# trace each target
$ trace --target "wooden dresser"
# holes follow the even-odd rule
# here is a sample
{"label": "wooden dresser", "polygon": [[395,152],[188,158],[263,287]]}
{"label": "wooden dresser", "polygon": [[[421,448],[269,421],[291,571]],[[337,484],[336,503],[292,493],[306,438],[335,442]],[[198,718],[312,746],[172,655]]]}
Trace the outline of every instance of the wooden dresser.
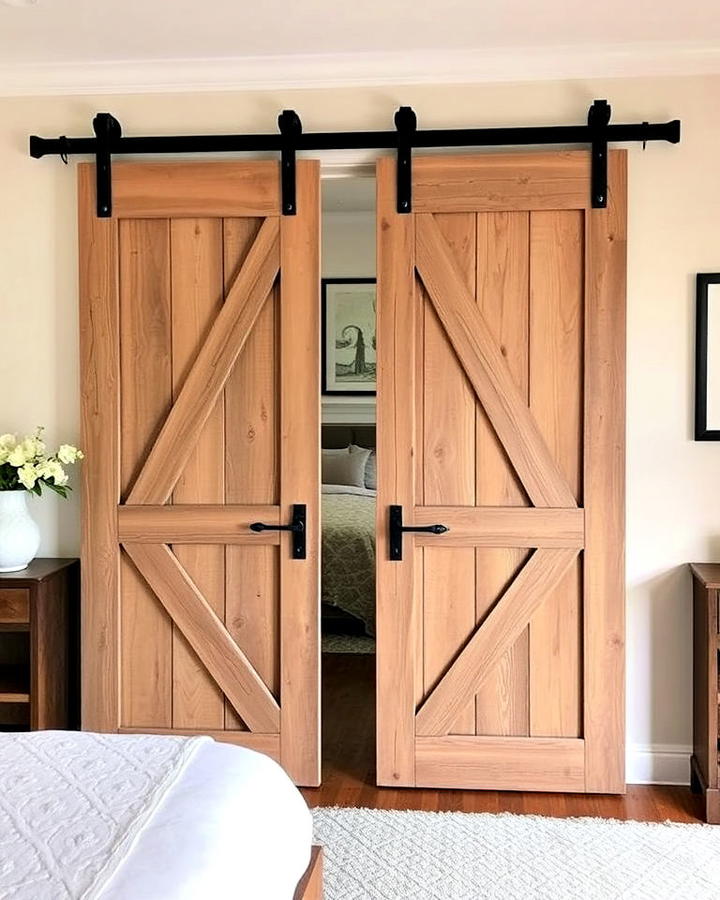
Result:
{"label": "wooden dresser", "polygon": [[79,560],[38,558],[22,571],[0,574],[0,730],[19,730],[62,729],[78,727],[78,666]]}
{"label": "wooden dresser", "polygon": [[718,706],[720,702],[720,685],[718,681],[718,654],[720,650],[720,623],[718,605],[720,598],[720,564],[696,564],[691,564],[693,583],[693,751],[691,762],[691,786],[693,790],[704,794],[706,819],[709,823],[720,824],[720,791],[718,782],[720,738],[718,727]]}

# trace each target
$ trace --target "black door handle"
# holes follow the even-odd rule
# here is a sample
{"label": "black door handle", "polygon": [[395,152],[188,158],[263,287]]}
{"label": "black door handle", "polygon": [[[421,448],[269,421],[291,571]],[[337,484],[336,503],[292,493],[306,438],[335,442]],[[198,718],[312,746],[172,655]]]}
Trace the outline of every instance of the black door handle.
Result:
{"label": "black door handle", "polygon": [[283,531],[288,531],[292,533],[292,555],[294,559],[306,559],[306,504],[293,504],[293,516],[290,524],[282,525],[271,525],[260,522],[251,523],[249,527],[253,532],[260,532],[272,530]]}
{"label": "black door handle", "polygon": [[407,526],[403,525],[402,505],[389,505],[389,557],[391,561],[402,561],[402,536],[404,532],[419,532],[430,533],[438,535],[443,534],[450,530],[447,526],[440,524],[435,524],[423,526]]}

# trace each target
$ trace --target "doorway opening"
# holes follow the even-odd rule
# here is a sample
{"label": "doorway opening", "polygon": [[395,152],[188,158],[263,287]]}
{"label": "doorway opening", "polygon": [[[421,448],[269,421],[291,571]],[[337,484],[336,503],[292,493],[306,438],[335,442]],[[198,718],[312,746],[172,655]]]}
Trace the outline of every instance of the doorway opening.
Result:
{"label": "doorway opening", "polygon": [[324,783],[336,772],[375,785],[375,551],[377,468],[376,447],[376,288],[375,173],[334,176],[332,170],[322,180],[322,264],[321,319],[322,323],[321,424],[322,470],[321,522],[322,534],[321,605],[322,657],[322,751]]}

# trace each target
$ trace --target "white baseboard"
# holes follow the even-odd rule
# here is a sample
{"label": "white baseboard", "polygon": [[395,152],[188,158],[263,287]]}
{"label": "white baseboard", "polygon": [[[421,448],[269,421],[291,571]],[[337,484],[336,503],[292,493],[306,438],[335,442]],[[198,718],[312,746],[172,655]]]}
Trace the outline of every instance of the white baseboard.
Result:
{"label": "white baseboard", "polygon": [[626,761],[627,768],[626,779],[628,784],[655,784],[688,785],[690,778],[690,759],[692,747],[684,745],[646,745],[637,744],[628,746]]}

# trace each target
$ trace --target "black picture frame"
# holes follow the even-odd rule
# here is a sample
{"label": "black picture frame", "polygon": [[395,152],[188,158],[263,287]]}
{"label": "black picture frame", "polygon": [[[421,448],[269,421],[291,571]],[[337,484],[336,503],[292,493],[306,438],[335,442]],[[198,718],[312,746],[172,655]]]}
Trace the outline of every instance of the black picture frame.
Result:
{"label": "black picture frame", "polygon": [[708,319],[709,285],[720,284],[720,273],[699,273],[696,277],[696,336],[695,359],[695,441],[720,441],[720,430],[707,428],[708,369]]}
{"label": "black picture frame", "polygon": [[328,285],[346,284],[350,285],[355,284],[361,285],[372,284],[376,285],[377,281],[375,277],[338,277],[321,279],[321,321],[322,325],[321,338],[322,343],[321,358],[322,371],[321,375],[322,395],[327,396],[359,396],[372,397],[376,396],[376,389],[372,388],[367,390],[342,390],[328,386],[327,379],[328,345],[328,326],[327,322],[328,294]]}

